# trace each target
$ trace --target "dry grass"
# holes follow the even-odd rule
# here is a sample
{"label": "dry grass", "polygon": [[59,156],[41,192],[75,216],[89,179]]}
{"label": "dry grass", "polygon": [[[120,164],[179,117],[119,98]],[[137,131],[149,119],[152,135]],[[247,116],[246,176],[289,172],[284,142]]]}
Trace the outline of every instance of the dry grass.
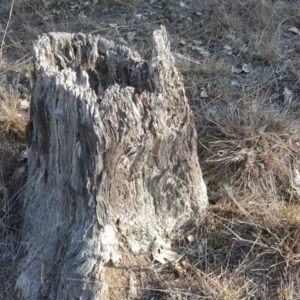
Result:
{"label": "dry grass", "polygon": [[11,179],[14,171],[17,167],[19,162],[19,156],[20,150],[24,148],[24,144],[25,126],[27,122],[27,117],[23,116],[20,117],[15,108],[16,103],[3,100],[1,100],[0,111],[0,126],[1,130],[0,143],[1,146],[0,151],[0,263],[1,267],[0,278],[0,299],[18,299],[14,291],[14,284],[17,277],[16,266],[17,268],[17,260],[21,246],[18,240],[19,226],[20,217],[19,212],[20,208],[16,209],[17,204],[15,199],[10,191],[3,186],[9,187],[12,183]]}
{"label": "dry grass", "polygon": [[[184,256],[179,265],[170,265],[154,270],[151,275],[152,283],[141,280],[140,295],[137,299],[269,299],[292,300],[299,299],[299,258],[300,244],[299,195],[293,187],[294,169],[299,167],[300,128],[299,113],[300,48],[299,35],[289,29],[294,27],[300,29],[300,7],[298,1],[234,0],[218,0],[190,1],[158,0],[153,2],[138,0],[126,2],[115,0],[100,1],[94,5],[92,1],[54,0],[50,1],[34,0],[15,0],[11,21],[7,27],[12,1],[7,0],[0,3],[0,38],[3,42],[0,76],[5,75],[11,78],[0,85],[1,170],[4,181],[8,182],[15,165],[10,158],[18,155],[20,142],[24,141],[26,114],[19,115],[16,102],[22,95],[17,80],[31,71],[31,43],[41,32],[58,31],[94,33],[131,47],[147,59],[151,54],[151,33],[162,23],[167,29],[177,66],[183,75],[187,95],[193,108],[198,134],[200,162],[208,185],[210,208],[204,220],[196,220],[178,236],[175,243],[176,250]],[[19,249],[16,240],[17,233],[1,226],[0,243],[0,265],[4,267],[0,279],[0,299],[16,299],[13,293],[15,274],[14,265]],[[285,88],[293,94],[291,101],[286,101],[283,95]],[[250,68],[249,72],[237,72],[245,63]],[[21,86],[29,88],[29,81],[20,80]],[[187,240],[193,235],[193,243]]]}
{"label": "dry grass", "polygon": [[14,89],[9,85],[8,90],[0,91],[0,131],[8,136],[12,136],[23,141],[25,140],[26,128],[28,121],[28,113],[21,113],[18,109],[18,98],[19,94],[18,90]]}
{"label": "dry grass", "polygon": [[206,180],[213,193],[226,184],[230,184],[243,198],[248,193],[257,201],[287,201],[298,200],[299,195],[294,193],[292,188],[294,179],[293,169],[298,168],[300,157],[300,121],[290,110],[269,104],[267,100],[255,99],[242,99],[234,103],[222,102],[222,101],[206,103],[202,103],[201,109],[198,113],[199,123],[199,153]]}
{"label": "dry grass", "polygon": [[[192,267],[181,277],[182,287],[177,285],[173,287],[182,298],[190,286],[190,299],[298,299],[299,291],[299,231],[300,225],[297,211],[300,205],[288,207],[283,204],[269,205],[257,203],[247,204],[238,202],[233,196],[232,190],[228,188],[227,193],[230,199],[227,205],[221,204],[212,205],[206,219],[200,222],[196,220],[189,231],[180,237],[177,247],[186,253],[185,257]],[[195,242],[188,242],[188,237],[194,236]],[[174,281],[168,284],[176,285]],[[189,285],[190,281],[194,285]]]}

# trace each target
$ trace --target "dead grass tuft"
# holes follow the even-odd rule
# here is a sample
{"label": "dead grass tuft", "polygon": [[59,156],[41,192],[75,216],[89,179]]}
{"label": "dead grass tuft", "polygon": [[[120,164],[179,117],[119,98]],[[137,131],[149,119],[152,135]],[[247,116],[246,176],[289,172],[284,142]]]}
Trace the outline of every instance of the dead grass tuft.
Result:
{"label": "dead grass tuft", "polygon": [[300,122],[290,111],[268,104],[266,100],[252,99],[242,99],[236,103],[220,102],[202,103],[202,108],[199,112],[198,119],[203,121],[198,123],[199,131],[199,153],[206,180],[213,193],[226,185],[230,185],[235,188],[236,192],[250,195],[256,199],[263,199],[270,201],[292,200],[294,195],[298,200],[299,195],[293,193],[293,184],[294,180],[293,169],[298,168],[300,144],[299,136],[300,130]]}
{"label": "dead grass tuft", "polygon": [[[299,266],[300,226],[300,221],[297,211],[299,211],[299,204],[290,206],[283,203],[279,205],[245,201],[240,202],[235,199],[231,187],[227,191],[231,202],[220,204],[212,205],[205,219],[201,221],[195,219],[194,223],[179,236],[177,242],[177,249],[180,249],[183,256],[182,261],[187,261],[190,267],[182,270],[175,280],[168,280],[168,290],[171,295],[177,295],[177,299],[216,299],[297,299],[299,292],[299,280],[300,270]],[[228,214],[231,206],[232,213]]]}
{"label": "dead grass tuft", "polygon": [[28,115],[23,113],[23,114],[19,112],[17,108],[19,92],[9,86],[8,90],[4,90],[0,91],[0,128],[1,132],[8,135],[12,135],[17,138],[21,139],[23,141],[25,140],[26,130],[26,126],[28,122]]}

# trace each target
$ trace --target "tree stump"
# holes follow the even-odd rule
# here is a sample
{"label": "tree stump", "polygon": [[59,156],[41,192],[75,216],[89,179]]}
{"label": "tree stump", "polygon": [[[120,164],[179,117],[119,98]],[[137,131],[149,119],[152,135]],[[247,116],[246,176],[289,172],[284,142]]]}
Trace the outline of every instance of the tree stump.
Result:
{"label": "tree stump", "polygon": [[194,213],[203,213],[207,204],[206,186],[203,181],[196,151],[196,134],[181,78],[175,67],[165,29],[162,27],[153,34],[154,43],[152,57],[149,63],[142,60],[138,53],[98,36],[80,34],[56,33],[45,34],[33,45],[35,74],[30,111],[30,121],[27,128],[28,168],[28,180],[22,196],[24,217],[21,236],[26,248],[20,267],[20,275],[16,285],[20,292],[20,296],[29,299],[106,299],[108,290],[103,278],[102,270],[105,263],[117,263],[119,259],[118,250],[121,234],[133,252],[146,251],[154,238],[172,236],[172,230],[182,227]]}

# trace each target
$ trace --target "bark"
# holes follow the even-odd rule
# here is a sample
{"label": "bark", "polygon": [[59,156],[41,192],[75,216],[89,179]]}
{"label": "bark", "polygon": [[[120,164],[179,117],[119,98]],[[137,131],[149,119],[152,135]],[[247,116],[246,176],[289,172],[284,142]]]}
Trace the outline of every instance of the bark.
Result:
{"label": "bark", "polygon": [[43,35],[34,45],[35,78],[30,109],[30,121],[27,128],[28,168],[28,181],[22,196],[24,200],[22,236],[26,250],[21,266],[21,272],[16,286],[20,291],[20,297],[32,299],[106,299],[108,290],[103,278],[102,270],[105,263],[115,263],[119,262],[118,247],[121,237],[125,237],[132,252],[146,251],[154,238],[172,236],[173,230],[185,224],[194,213],[203,213],[207,204],[206,191],[196,153],[196,134],[181,78],[175,67],[164,27],[154,32],[153,56],[148,63],[142,60],[138,53],[117,45],[101,37],[81,34],[51,33]]}

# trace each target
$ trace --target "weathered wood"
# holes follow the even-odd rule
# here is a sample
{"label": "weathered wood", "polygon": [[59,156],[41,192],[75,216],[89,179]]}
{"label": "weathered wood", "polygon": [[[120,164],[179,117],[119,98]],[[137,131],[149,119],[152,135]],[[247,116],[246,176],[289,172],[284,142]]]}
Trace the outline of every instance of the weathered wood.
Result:
{"label": "weathered wood", "polygon": [[29,169],[28,181],[24,194],[24,221],[22,231],[22,238],[27,249],[21,266],[21,273],[16,286],[26,299],[106,299],[107,287],[103,279],[102,265],[110,261],[115,263],[119,260],[118,249],[120,235],[125,236],[132,251],[146,250],[154,238],[172,236],[172,231],[181,226],[196,212],[202,214],[207,204],[206,191],[196,153],[196,135],[182,81],[174,65],[165,29],[154,31],[154,44],[152,58],[149,63],[142,60],[138,54],[125,47],[117,46],[101,37],[81,34],[51,33],[43,35],[34,45],[35,79],[30,110],[30,120],[27,130],[27,138]]}

